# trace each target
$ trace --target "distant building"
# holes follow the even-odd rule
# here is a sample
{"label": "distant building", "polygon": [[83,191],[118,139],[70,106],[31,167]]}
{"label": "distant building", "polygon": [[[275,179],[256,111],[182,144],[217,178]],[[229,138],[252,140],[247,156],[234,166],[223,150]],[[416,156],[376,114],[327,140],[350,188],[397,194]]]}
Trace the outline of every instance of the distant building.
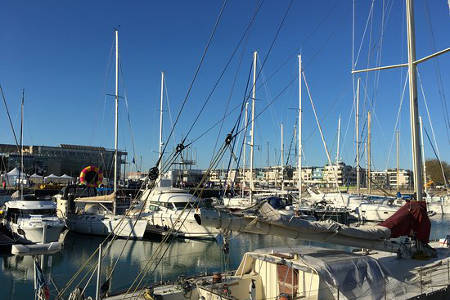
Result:
{"label": "distant building", "polygon": [[385,171],[371,171],[370,174],[372,185],[372,187],[380,187],[384,188],[389,187],[389,177],[387,172]]}
{"label": "distant building", "polygon": [[411,170],[400,169],[399,171],[398,178],[397,177],[397,170],[395,169],[389,169],[385,172],[388,174],[389,186],[392,188],[397,188],[397,186],[404,189],[413,187],[413,174]]}
{"label": "distant building", "polygon": [[[24,169],[25,173],[30,174],[36,173],[40,175],[47,175],[51,174],[60,175],[66,174],[73,177],[78,177],[82,169],[89,165],[94,165],[100,168],[103,172],[105,178],[112,178],[114,173],[114,150],[107,149],[103,147],[72,145],[62,144],[59,146],[23,146],[24,150]],[[6,172],[16,167],[20,168],[20,163],[21,159],[16,145],[6,144],[0,144],[0,170]],[[127,152],[122,151],[118,151],[118,174],[121,175],[122,165],[125,164]]]}
{"label": "distant building", "polygon": [[356,171],[353,167],[346,164],[342,162],[338,162],[337,164],[331,164],[333,165],[326,164],[323,169],[323,180],[325,181],[326,185],[330,187],[336,185],[336,182],[340,186],[354,185],[356,182]]}

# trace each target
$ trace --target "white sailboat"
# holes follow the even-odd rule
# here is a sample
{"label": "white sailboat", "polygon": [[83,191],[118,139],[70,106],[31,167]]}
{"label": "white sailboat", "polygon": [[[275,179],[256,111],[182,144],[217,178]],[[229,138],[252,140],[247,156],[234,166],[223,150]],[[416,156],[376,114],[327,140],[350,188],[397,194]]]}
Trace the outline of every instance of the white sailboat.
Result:
{"label": "white sailboat", "polygon": [[[67,187],[63,193],[56,196],[56,201],[58,205],[58,212],[65,217],[68,228],[72,231],[83,234],[89,234],[105,236],[114,235],[124,238],[142,239],[144,236],[147,225],[147,221],[124,215],[116,215],[116,208],[117,186],[118,134],[118,102],[119,96],[118,92],[119,80],[119,59],[118,36],[118,30],[115,30],[116,51],[115,96],[115,135],[114,146],[115,150],[114,161],[114,191],[111,195],[99,196],[95,193],[87,197],[77,197],[76,192],[76,188],[71,187]],[[104,206],[105,202],[112,204],[112,212]],[[74,203],[77,203],[78,208],[76,210]]]}

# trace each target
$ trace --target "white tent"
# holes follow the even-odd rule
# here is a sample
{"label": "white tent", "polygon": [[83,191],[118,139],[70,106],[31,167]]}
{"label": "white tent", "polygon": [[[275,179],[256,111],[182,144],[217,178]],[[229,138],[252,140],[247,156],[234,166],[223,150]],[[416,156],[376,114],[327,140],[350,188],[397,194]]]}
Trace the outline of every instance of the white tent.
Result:
{"label": "white tent", "polygon": [[60,176],[60,180],[63,181],[68,184],[73,182],[74,178],[66,174],[62,174],[64,175]]}
{"label": "white tent", "polygon": [[23,180],[25,181],[27,176],[26,175],[25,173],[21,172],[18,168],[14,168],[9,172],[5,174],[4,179],[5,180],[7,185],[9,186],[13,186],[19,183],[19,179],[21,175]]}
{"label": "white tent", "polygon": [[29,181],[33,183],[34,184],[39,184],[44,182],[44,177],[35,173],[29,177]]}
{"label": "white tent", "polygon": [[53,174],[49,174],[51,175],[44,177],[44,182],[48,183],[51,182],[58,182],[60,181],[60,177]]}

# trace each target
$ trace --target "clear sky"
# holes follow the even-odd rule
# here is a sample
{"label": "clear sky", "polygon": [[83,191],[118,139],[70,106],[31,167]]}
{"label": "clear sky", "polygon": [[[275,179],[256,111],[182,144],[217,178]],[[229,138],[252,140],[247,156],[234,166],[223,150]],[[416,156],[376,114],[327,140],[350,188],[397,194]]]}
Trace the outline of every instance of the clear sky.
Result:
{"label": "clear sky", "polygon": [[[165,71],[168,95],[164,113],[164,130],[166,137],[186,94],[223,2],[212,1],[24,1],[3,1],[0,13],[0,79],[14,124],[18,130],[21,89],[25,88],[25,144],[53,145],[74,144],[113,147],[114,106],[113,102],[114,82],[113,29],[119,27],[119,47],[123,73],[119,92],[128,102],[121,98],[119,148],[128,150],[130,161],[134,157],[145,169],[155,164],[159,130],[160,71]],[[256,119],[255,140],[255,166],[266,166],[268,149],[271,164],[278,163],[280,152],[280,123],[284,122],[285,158],[289,150],[298,108],[297,54],[301,52],[305,74],[324,132],[331,156],[335,158],[338,116],[342,117],[341,156],[347,164],[355,164],[352,60],[358,58],[356,68],[406,62],[407,57],[404,1],[375,1],[371,10],[372,1],[355,1],[354,48],[352,41],[353,0],[294,1],[271,51],[269,50],[289,1],[265,1],[262,5],[251,28],[189,136],[187,141],[196,139],[208,128],[222,118],[230,98],[229,109],[242,103],[254,50],[259,52],[258,70],[263,70],[258,78],[256,97],[256,115],[281,92],[285,91]],[[209,49],[176,128],[174,145],[186,134],[238,43],[259,2],[228,0]],[[395,143],[391,149],[395,122],[407,69],[400,69],[362,75],[361,130],[365,125],[367,108],[373,111],[372,141],[373,164],[377,170],[395,166]],[[441,157],[450,162],[448,120],[450,54],[445,54],[437,59],[421,64],[419,70]],[[447,0],[419,0],[415,2],[418,58],[448,47],[450,39],[449,12]],[[304,165],[324,165],[326,158],[306,90],[303,84],[303,125]],[[408,89],[406,89],[399,124],[401,140],[400,167],[411,168]],[[192,151],[202,169],[209,164],[219,129],[215,128],[192,145]],[[15,143],[2,103],[0,143]],[[431,138],[431,130],[419,84],[419,109]],[[232,127],[238,115],[236,109],[224,122],[220,141]],[[431,158],[435,155],[426,139],[425,155]]]}

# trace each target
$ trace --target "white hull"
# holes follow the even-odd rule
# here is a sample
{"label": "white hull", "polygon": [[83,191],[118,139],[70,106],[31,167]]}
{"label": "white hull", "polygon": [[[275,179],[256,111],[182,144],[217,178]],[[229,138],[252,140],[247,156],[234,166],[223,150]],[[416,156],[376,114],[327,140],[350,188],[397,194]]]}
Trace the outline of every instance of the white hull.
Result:
{"label": "white hull", "polygon": [[152,226],[156,226],[170,228],[183,233],[185,237],[194,238],[215,238],[221,232],[217,229],[212,227],[208,227],[200,225],[195,220],[193,212],[186,212],[181,215],[181,211],[168,211],[166,212],[155,212],[145,217],[144,218],[148,221],[148,225]]}
{"label": "white hull", "polygon": [[368,203],[363,203],[356,209],[356,213],[359,219],[363,221],[383,221],[387,219],[393,215],[401,206],[392,206],[384,204]]}
{"label": "white hull", "polygon": [[123,238],[142,239],[144,236],[147,225],[146,220],[138,220],[124,216],[113,216],[93,215],[89,215],[70,215],[66,220],[69,230],[82,234],[86,234],[106,236],[114,232],[115,235]]}
{"label": "white hull", "polygon": [[52,222],[52,224],[47,224],[46,235],[45,241],[43,241],[43,228],[44,223],[32,224],[23,224],[9,223],[7,226],[14,236],[18,237],[21,242],[43,243],[47,243],[54,242],[58,241],[60,235],[64,228],[64,222]]}

